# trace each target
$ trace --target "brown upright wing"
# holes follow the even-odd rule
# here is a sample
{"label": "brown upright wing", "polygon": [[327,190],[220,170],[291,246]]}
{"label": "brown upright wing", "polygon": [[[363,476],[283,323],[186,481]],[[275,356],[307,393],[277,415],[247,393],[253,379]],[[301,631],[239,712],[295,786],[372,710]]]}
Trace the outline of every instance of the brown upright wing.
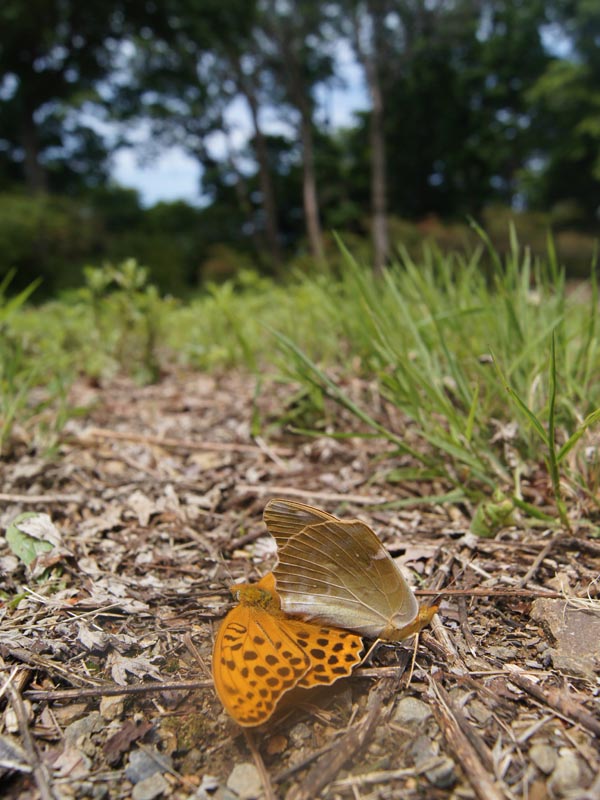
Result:
{"label": "brown upright wing", "polygon": [[400,629],[413,621],[418,614],[418,604],[409,586],[374,532],[365,524],[356,520],[343,521],[318,509],[291,501],[274,498],[265,507],[264,519],[268,529],[277,541],[279,562],[274,571],[277,592],[285,613],[342,627],[375,638],[394,629]]}

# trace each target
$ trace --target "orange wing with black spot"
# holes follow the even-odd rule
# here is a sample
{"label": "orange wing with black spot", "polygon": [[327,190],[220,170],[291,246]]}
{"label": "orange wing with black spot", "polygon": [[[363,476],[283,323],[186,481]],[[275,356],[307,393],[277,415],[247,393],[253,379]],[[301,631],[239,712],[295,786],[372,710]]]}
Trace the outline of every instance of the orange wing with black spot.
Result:
{"label": "orange wing with black spot", "polygon": [[256,726],[268,720],[282,696],[296,686],[308,688],[320,685],[328,685],[350,674],[354,666],[360,662],[363,645],[361,637],[348,631],[289,618],[260,601],[260,590],[249,595],[257,600],[256,605],[248,597],[228,614],[220,627],[214,647],[212,671],[217,692],[227,711],[241,726]]}

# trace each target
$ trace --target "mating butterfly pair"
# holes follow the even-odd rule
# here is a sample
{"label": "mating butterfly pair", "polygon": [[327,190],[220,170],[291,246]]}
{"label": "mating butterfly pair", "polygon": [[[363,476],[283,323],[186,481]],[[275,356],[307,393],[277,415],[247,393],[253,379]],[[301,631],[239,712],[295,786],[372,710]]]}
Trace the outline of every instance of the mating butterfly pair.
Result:
{"label": "mating butterfly pair", "polygon": [[415,596],[374,532],[365,524],[356,520],[343,521],[321,510],[292,501],[273,499],[265,507],[264,520],[269,532],[276,540],[279,560],[275,569],[255,584],[242,584],[232,587],[240,602],[223,620],[215,642],[212,671],[217,692],[227,711],[242,726],[258,726],[270,717],[282,695],[293,688],[329,685],[348,675],[360,661],[363,649],[362,636],[399,641],[428,624],[437,607],[419,609]]}

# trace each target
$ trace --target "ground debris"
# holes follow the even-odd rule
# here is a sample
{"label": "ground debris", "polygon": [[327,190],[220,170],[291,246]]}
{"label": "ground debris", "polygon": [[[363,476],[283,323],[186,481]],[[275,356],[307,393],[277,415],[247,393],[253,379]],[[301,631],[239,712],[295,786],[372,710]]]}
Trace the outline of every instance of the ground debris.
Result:
{"label": "ground debris", "polygon": [[[467,508],[435,504],[394,508],[385,504],[442,492],[426,481],[387,482],[386,477],[407,464],[377,439],[304,439],[287,434],[276,421],[293,391],[276,382],[256,398],[256,379],[232,372],[218,377],[174,373],[160,384],[143,388],[121,379],[97,390],[89,415],[71,420],[55,459],[49,463],[30,451],[0,463],[2,532],[23,512],[42,513],[51,548],[32,570],[0,534],[0,777],[4,796],[23,800],[58,797],[207,798],[371,798],[413,800],[450,797],[525,798],[592,796],[600,769],[600,721],[598,713],[600,614],[594,577],[600,573],[600,546],[581,533],[553,538],[549,531],[520,527],[517,516],[493,538],[479,539],[471,533]],[[276,553],[260,519],[267,498],[280,495],[368,521],[426,600],[442,590],[441,623],[422,633],[410,682],[411,643],[381,646],[352,677],[282,709],[267,725],[246,735],[224,713],[211,686],[210,660],[216,626],[233,602],[229,589],[234,580],[255,580],[273,567]],[[373,390],[356,379],[350,388],[357,397]],[[90,391],[84,382],[74,385],[73,402]],[[263,437],[252,437],[253,418],[263,421]],[[336,412],[349,430],[357,423],[339,408]],[[410,439],[410,428],[397,419],[398,433]]]}

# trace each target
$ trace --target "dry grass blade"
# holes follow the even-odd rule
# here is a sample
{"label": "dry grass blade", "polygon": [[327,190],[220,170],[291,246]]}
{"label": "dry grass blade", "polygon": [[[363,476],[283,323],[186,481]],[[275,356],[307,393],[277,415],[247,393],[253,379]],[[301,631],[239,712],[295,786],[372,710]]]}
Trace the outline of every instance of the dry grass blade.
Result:
{"label": "dry grass blade", "polygon": [[362,719],[356,723],[339,739],[334,747],[313,766],[306,777],[299,786],[295,786],[286,794],[286,800],[310,800],[319,796],[323,789],[333,781],[339,772],[350,759],[357,756],[373,734],[386,710],[384,704],[397,686],[398,678],[386,678],[373,690],[370,700],[371,707]]}
{"label": "dry grass blade", "polygon": [[[490,754],[485,745],[470,727],[464,717],[453,707],[449,697],[438,680],[433,677],[430,681],[430,695],[431,705],[435,718],[443,732],[447,745],[461,765],[472,788],[479,800],[506,800],[507,795],[503,793],[498,783],[492,780],[490,776],[492,761]],[[476,747],[473,743],[475,739],[479,740]]]}
{"label": "dry grass blade", "polygon": [[21,694],[14,684],[16,676],[14,672],[9,678],[5,688],[17,720],[22,742],[27,753],[41,800],[58,800],[58,796],[53,787],[49,771],[46,765],[42,760],[35,741],[30,729],[26,711],[23,702]]}
{"label": "dry grass blade", "polygon": [[542,703],[553,709],[565,718],[569,719],[587,729],[595,736],[600,738],[600,720],[586,709],[576,700],[569,695],[566,690],[562,690],[555,687],[544,688],[526,677],[516,665],[505,665],[505,669],[509,674],[509,680],[523,690]]}

